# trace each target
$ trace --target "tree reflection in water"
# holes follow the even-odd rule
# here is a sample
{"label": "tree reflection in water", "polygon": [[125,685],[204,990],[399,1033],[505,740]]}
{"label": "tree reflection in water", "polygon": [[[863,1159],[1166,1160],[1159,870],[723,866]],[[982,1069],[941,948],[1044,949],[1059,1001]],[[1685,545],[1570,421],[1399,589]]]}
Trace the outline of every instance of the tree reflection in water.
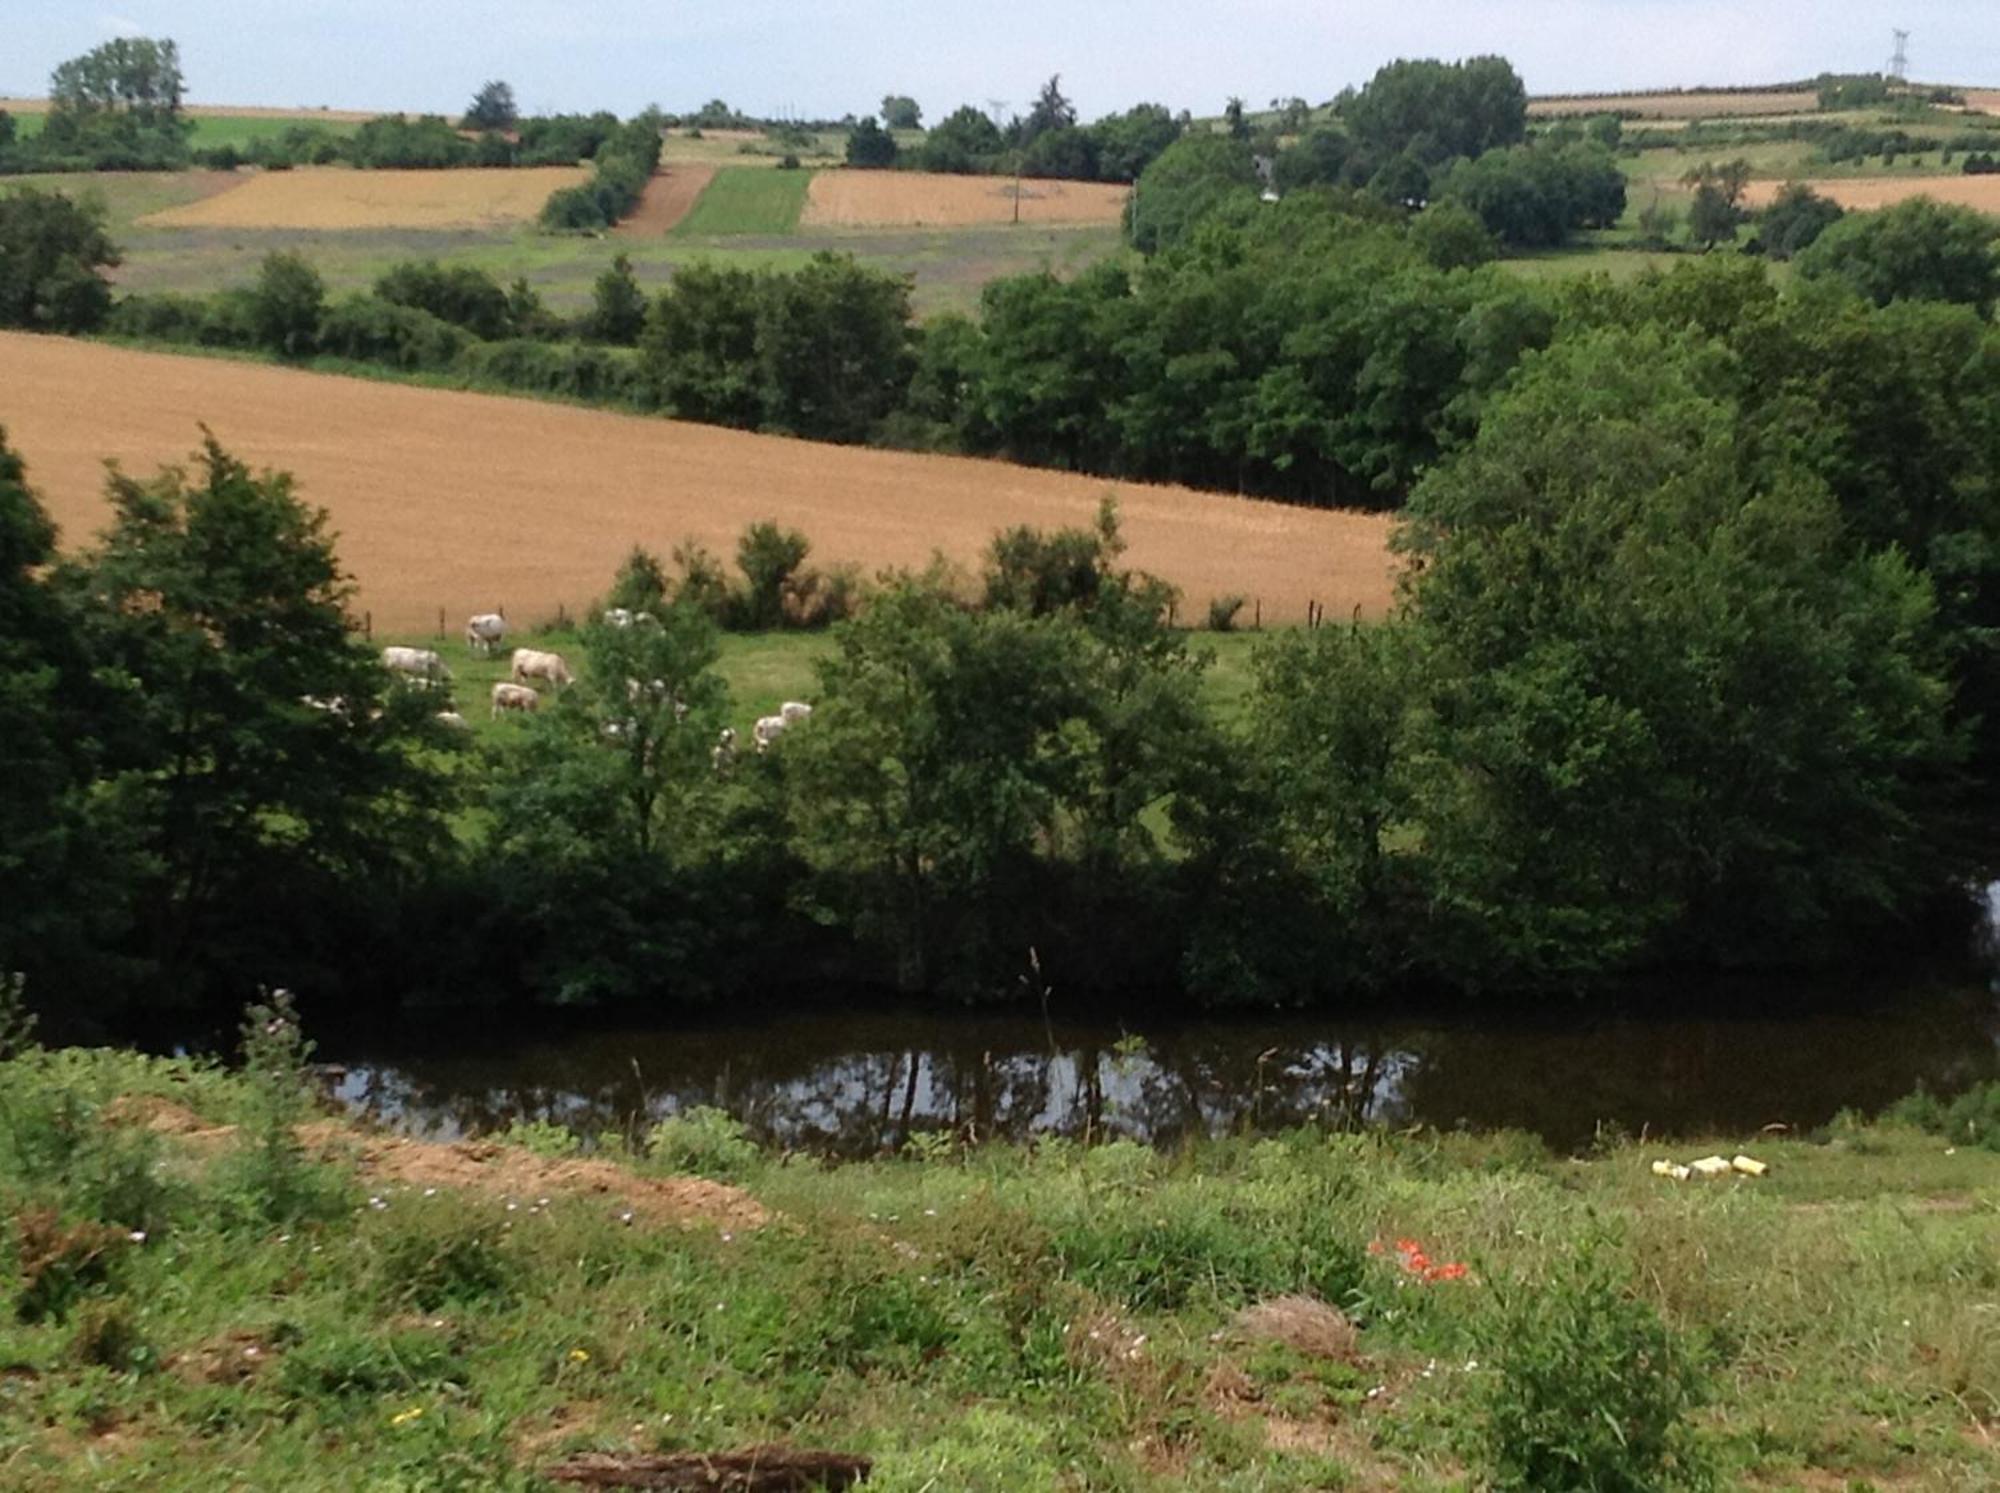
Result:
{"label": "tree reflection in water", "polygon": [[1962,989],[1903,997],[1894,1009],[1868,1015],[1746,1019],[1608,1020],[1552,1026],[1511,1024],[1369,1025],[1317,1017],[1177,1023],[1132,1039],[1113,1027],[1045,1025],[1036,1017],[946,1017],[913,1013],[791,1016],[754,1025],[709,1024],[656,1032],[588,1032],[468,1050],[462,1027],[447,1037],[404,1034],[396,1044],[323,1045],[347,1070],[336,1093],[351,1108],[429,1138],[491,1132],[517,1119],[557,1121],[591,1137],[607,1129],[632,1133],[675,1111],[706,1104],[738,1116],[758,1138],[788,1149],[854,1155],[897,1148],[914,1132],[947,1128],[977,1140],[1059,1135],[1171,1144],[1189,1136],[1313,1124],[1343,1128],[1374,1124],[1527,1128],[1564,1147],[1585,1142],[1602,1122],[1658,1134],[1820,1124],[1841,1108],[1877,1109],[1922,1083],[1945,1091],[2000,1074],[1992,994]]}

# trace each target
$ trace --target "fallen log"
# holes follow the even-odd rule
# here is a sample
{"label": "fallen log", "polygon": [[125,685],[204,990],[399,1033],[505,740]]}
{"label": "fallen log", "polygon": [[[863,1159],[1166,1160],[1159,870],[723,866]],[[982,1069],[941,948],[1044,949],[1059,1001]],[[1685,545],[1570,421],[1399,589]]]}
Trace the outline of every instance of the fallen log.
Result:
{"label": "fallen log", "polygon": [[842,1453],[764,1446],[724,1453],[621,1454],[586,1453],[548,1469],[545,1475],[555,1481],[592,1487],[670,1490],[687,1490],[691,1493],[837,1493],[867,1479],[873,1467],[869,1458]]}

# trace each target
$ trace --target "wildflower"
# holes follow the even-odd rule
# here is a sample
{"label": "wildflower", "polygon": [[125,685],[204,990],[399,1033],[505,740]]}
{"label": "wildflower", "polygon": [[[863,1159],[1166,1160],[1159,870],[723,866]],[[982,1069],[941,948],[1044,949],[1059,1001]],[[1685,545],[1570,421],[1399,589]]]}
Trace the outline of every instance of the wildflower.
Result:
{"label": "wildflower", "polygon": [[1467,1267],[1461,1262],[1450,1262],[1442,1266],[1435,1267],[1427,1272],[1427,1279],[1435,1281],[1459,1280],[1467,1275]]}
{"label": "wildflower", "polygon": [[569,1362],[580,1364],[587,1362],[591,1356],[586,1349],[579,1347],[570,1349],[568,1355]]}
{"label": "wildflower", "polygon": [[388,1423],[393,1427],[399,1427],[420,1418],[424,1413],[424,1408],[420,1406],[415,1406],[393,1415]]}

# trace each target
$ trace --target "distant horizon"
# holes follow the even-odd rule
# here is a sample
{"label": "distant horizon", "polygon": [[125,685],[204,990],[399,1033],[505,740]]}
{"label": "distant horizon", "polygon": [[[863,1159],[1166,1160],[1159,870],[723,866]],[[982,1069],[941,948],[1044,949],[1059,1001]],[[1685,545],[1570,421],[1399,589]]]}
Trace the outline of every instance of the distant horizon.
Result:
{"label": "distant horizon", "polygon": [[1099,0],[1078,15],[1062,0],[1014,0],[1005,8],[937,0],[923,12],[861,0],[822,0],[806,24],[775,0],[738,0],[722,9],[601,0],[586,8],[543,0],[292,0],[252,17],[227,0],[123,0],[113,9],[58,0],[16,0],[0,96],[41,99],[53,68],[115,35],[170,37],[179,42],[191,106],[458,114],[485,80],[507,79],[525,113],[693,111],[714,97],[755,118],[836,118],[873,112],[886,93],[914,96],[930,122],[966,103],[1005,114],[1024,113],[1039,85],[1056,73],[1085,121],[1147,101],[1214,117],[1232,94],[1259,110],[1281,96],[1322,104],[1398,57],[1506,55],[1536,97],[1768,86],[1822,74],[1886,71],[1896,23],[1910,28],[1909,71],[1917,79],[1966,87],[2000,86],[2000,29],[1992,24],[1992,0],[1903,0],[1902,15],[1862,0],[1486,0],[1237,0],[1224,17],[1194,0]]}

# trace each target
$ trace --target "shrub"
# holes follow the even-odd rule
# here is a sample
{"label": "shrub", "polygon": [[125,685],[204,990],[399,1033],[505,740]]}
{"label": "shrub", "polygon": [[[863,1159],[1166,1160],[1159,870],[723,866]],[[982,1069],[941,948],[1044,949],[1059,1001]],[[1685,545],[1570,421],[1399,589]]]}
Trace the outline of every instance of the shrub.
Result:
{"label": "shrub", "polygon": [[749,525],[738,542],[737,563],[746,580],[739,621],[746,629],[759,630],[781,627],[786,619],[786,596],[793,587],[810,551],[810,542],[802,532],[781,528],[775,521],[764,521]]}
{"label": "shrub", "polygon": [[210,312],[210,303],[201,297],[172,293],[129,294],[114,305],[102,329],[109,335],[192,345],[201,342]]}
{"label": "shrub", "polygon": [[1208,611],[1208,627],[1215,632],[1232,632],[1236,630],[1238,616],[1246,604],[1246,598],[1238,593],[1212,598]]}
{"label": "shrub", "polygon": [[493,277],[473,266],[444,265],[433,260],[402,262],[376,280],[373,293],[383,301],[421,310],[487,341],[508,336],[514,329],[508,293]]}
{"label": "shrub", "polygon": [[646,1149],[656,1163],[672,1170],[723,1180],[739,1180],[753,1168],[761,1154],[756,1144],[746,1136],[743,1126],[724,1111],[708,1106],[696,1106],[658,1122],[647,1136]]}
{"label": "shrub", "polygon": [[576,1154],[582,1147],[582,1138],[565,1126],[546,1120],[530,1120],[514,1119],[500,1135],[502,1142],[520,1147],[539,1157],[557,1159]]}
{"label": "shrub", "polygon": [[466,332],[431,313],[409,305],[393,304],[374,296],[358,294],[346,298],[326,310],[317,337],[322,354],[378,363],[405,370],[435,370],[449,368],[471,342]]}
{"label": "shrub", "polygon": [[299,254],[275,251],[265,257],[249,300],[250,319],[256,343],[288,357],[305,356],[314,350],[324,302],[324,284],[315,268]]}
{"label": "shrub", "polygon": [[54,1209],[27,1209],[14,1219],[16,1267],[20,1281],[15,1307],[16,1317],[25,1324],[62,1319],[81,1296],[109,1285],[117,1257],[130,1242],[125,1232],[94,1221],[65,1222]]}
{"label": "shrub", "polygon": [[1650,1305],[1634,1298],[1614,1273],[1607,1239],[1591,1236],[1543,1282],[1495,1285],[1480,1358],[1492,1366],[1476,1381],[1474,1441],[1494,1489],[1542,1493],[1655,1493],[1670,1488],[1705,1488],[1712,1481],[1686,1417],[1708,1398],[1705,1370]]}
{"label": "shrub", "polygon": [[280,989],[268,992],[265,1001],[247,1006],[241,1028],[242,1053],[249,1098],[249,1120],[240,1129],[243,1145],[232,1161],[232,1189],[251,1218],[276,1223],[333,1216],[347,1209],[346,1179],[308,1160],[296,1134],[296,1125],[310,1113],[313,1090],[309,1067],[313,1044],[303,1035],[290,992]]}
{"label": "shrub", "polygon": [[513,1295],[514,1269],[504,1249],[504,1235],[497,1221],[479,1222],[453,1216],[439,1223],[403,1221],[389,1239],[376,1267],[388,1299],[429,1313],[451,1305],[506,1301]]}
{"label": "shrub", "polygon": [[1989,1081],[1972,1088],[1946,1102],[1922,1089],[1891,1107],[1886,1117],[1941,1136],[1956,1143],[2000,1151],[2000,1081]]}
{"label": "shrub", "polygon": [[325,1396],[374,1395],[463,1380],[464,1370],[444,1335],[433,1330],[405,1330],[384,1335],[340,1330],[308,1337],[285,1355],[278,1385],[287,1394],[301,1399]]}

